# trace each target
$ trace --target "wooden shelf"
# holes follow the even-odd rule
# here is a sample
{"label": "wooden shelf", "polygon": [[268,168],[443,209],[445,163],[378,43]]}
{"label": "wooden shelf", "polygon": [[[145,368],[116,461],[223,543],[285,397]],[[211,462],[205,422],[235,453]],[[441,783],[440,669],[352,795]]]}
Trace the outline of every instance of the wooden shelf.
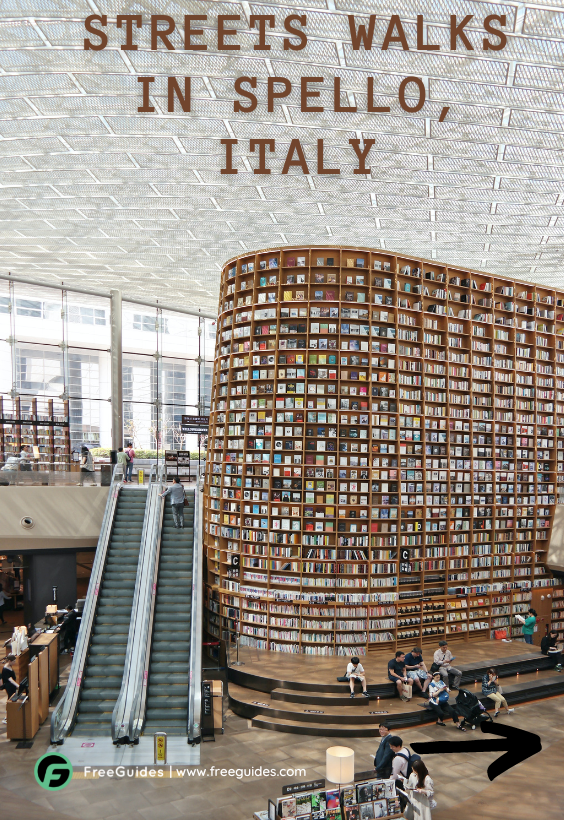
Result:
{"label": "wooden shelf", "polygon": [[[261,647],[289,651],[314,651],[364,654],[374,643],[433,640],[443,633],[467,640],[493,633],[502,615],[493,615],[495,597],[507,596],[510,608],[532,589],[556,585],[544,563],[558,486],[564,484],[564,381],[558,379],[557,364],[564,361],[564,294],[542,287],[364,248],[278,248],[233,259],[223,269],[213,385],[205,498],[205,541],[208,558],[209,609],[219,616],[208,624],[212,634],[231,640],[238,628]],[[320,628],[319,640],[306,639],[304,607],[358,607],[368,625],[372,607],[394,608],[387,628]],[[295,608],[296,627],[285,629],[270,621],[274,597]],[[268,623],[249,625],[244,615],[252,596],[265,607]],[[419,622],[406,627],[401,609],[415,605]],[[465,619],[448,619],[454,601],[465,601]],[[225,606],[234,610],[231,618],[220,613]],[[352,636],[367,636],[360,646]],[[479,608],[469,602],[484,598]]]}

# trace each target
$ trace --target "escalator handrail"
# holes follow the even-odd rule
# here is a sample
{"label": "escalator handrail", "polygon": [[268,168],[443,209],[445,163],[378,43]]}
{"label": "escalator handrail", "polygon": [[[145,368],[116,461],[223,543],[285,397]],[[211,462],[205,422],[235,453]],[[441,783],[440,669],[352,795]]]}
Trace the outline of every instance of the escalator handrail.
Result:
{"label": "escalator handrail", "polygon": [[130,741],[134,741],[140,736],[145,720],[147,691],[150,659],[151,655],[154,617],[162,535],[164,500],[161,496],[163,485],[166,479],[166,465],[163,464],[160,468],[155,499],[153,543],[154,547],[154,557],[150,587],[150,593],[148,597],[146,622],[143,631],[144,651],[141,652],[142,658],[142,678],[138,678],[130,712],[128,720]]}
{"label": "escalator handrail", "polygon": [[108,548],[110,541],[118,498],[123,478],[123,465],[118,463],[114,467],[92,569],[81,622],[67,684],[61,700],[51,716],[51,743],[62,743],[73,726],[83,681],[83,675],[89,648],[100,586],[105,568]]}
{"label": "escalator handrail", "polygon": [[126,649],[123,675],[119,694],[113,710],[111,724],[111,734],[114,741],[125,734],[124,730],[127,722],[124,716],[127,710],[130,680],[135,671],[135,659],[137,652],[137,628],[140,606],[143,606],[145,569],[151,544],[152,534],[153,486],[155,464],[150,467],[145,508],[134,591],[131,611],[129,633]]}
{"label": "escalator handrail", "polygon": [[194,537],[192,563],[192,581],[190,655],[189,664],[189,696],[187,722],[187,729],[188,743],[194,744],[200,741],[201,707],[201,672],[203,603],[202,598],[203,567],[202,542],[203,499],[200,475],[198,470],[194,503]]}

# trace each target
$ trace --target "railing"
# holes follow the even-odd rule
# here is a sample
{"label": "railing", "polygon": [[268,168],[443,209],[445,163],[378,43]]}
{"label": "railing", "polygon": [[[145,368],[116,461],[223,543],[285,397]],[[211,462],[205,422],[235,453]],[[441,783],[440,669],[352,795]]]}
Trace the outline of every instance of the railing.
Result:
{"label": "railing", "polygon": [[124,665],[124,671],[120,691],[112,715],[111,732],[114,743],[126,742],[130,741],[130,714],[138,676],[143,674],[139,668],[144,642],[144,624],[146,619],[147,599],[151,594],[150,584],[154,567],[155,541],[156,535],[155,522],[158,494],[162,483],[162,470],[158,474],[161,480],[154,481],[155,466],[151,465],[149,472],[149,478],[138,565],[131,614],[129,634]]}
{"label": "railing", "polygon": [[202,534],[203,518],[203,484],[199,475],[196,484],[194,510],[194,530],[192,584],[192,607],[190,649],[189,684],[189,695],[187,729],[188,743],[194,745],[200,741],[201,731],[201,670],[202,664],[203,576]]}
{"label": "railing", "polygon": [[51,742],[61,744],[72,728],[83,682],[83,673],[86,662],[101,582],[106,563],[107,551],[111,535],[118,495],[123,477],[123,465],[117,464],[113,471],[112,478],[93,565],[79,632],[67,685],[63,697],[51,716]]}
{"label": "railing", "polygon": [[144,719],[155,598],[159,559],[162,523],[163,503],[160,495],[165,477],[164,465],[160,465],[157,471],[155,482],[149,487],[140,558],[131,620],[130,633],[126,654],[124,674],[121,690],[112,715],[112,737],[114,744],[136,742],[142,730]]}

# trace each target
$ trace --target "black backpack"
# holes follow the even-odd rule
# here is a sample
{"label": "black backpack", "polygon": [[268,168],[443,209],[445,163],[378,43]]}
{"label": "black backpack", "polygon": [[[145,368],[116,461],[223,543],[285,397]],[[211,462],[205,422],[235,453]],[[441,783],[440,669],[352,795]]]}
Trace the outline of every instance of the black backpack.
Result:
{"label": "black backpack", "polygon": [[413,768],[413,763],[417,760],[421,760],[420,754],[410,752],[409,748],[403,747],[408,754],[408,758],[400,752],[395,755],[395,757],[399,755],[405,758],[407,762],[407,769],[406,780],[412,772]]}

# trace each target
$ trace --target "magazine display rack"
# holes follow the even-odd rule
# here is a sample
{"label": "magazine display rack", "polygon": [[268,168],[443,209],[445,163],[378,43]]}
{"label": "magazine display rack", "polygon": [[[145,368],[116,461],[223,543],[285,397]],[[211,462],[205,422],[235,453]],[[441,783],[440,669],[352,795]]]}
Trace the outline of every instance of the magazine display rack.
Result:
{"label": "magazine display rack", "polygon": [[205,494],[205,544],[207,559],[207,630],[217,638],[232,641],[237,636],[264,649],[315,654],[364,655],[370,649],[410,646],[445,635],[450,639],[488,639],[498,627],[521,634],[513,616],[528,606],[533,588],[557,585],[545,563],[558,487],[564,477],[564,293],[487,274],[369,249],[313,247],[246,253],[223,268],[213,384]]}

